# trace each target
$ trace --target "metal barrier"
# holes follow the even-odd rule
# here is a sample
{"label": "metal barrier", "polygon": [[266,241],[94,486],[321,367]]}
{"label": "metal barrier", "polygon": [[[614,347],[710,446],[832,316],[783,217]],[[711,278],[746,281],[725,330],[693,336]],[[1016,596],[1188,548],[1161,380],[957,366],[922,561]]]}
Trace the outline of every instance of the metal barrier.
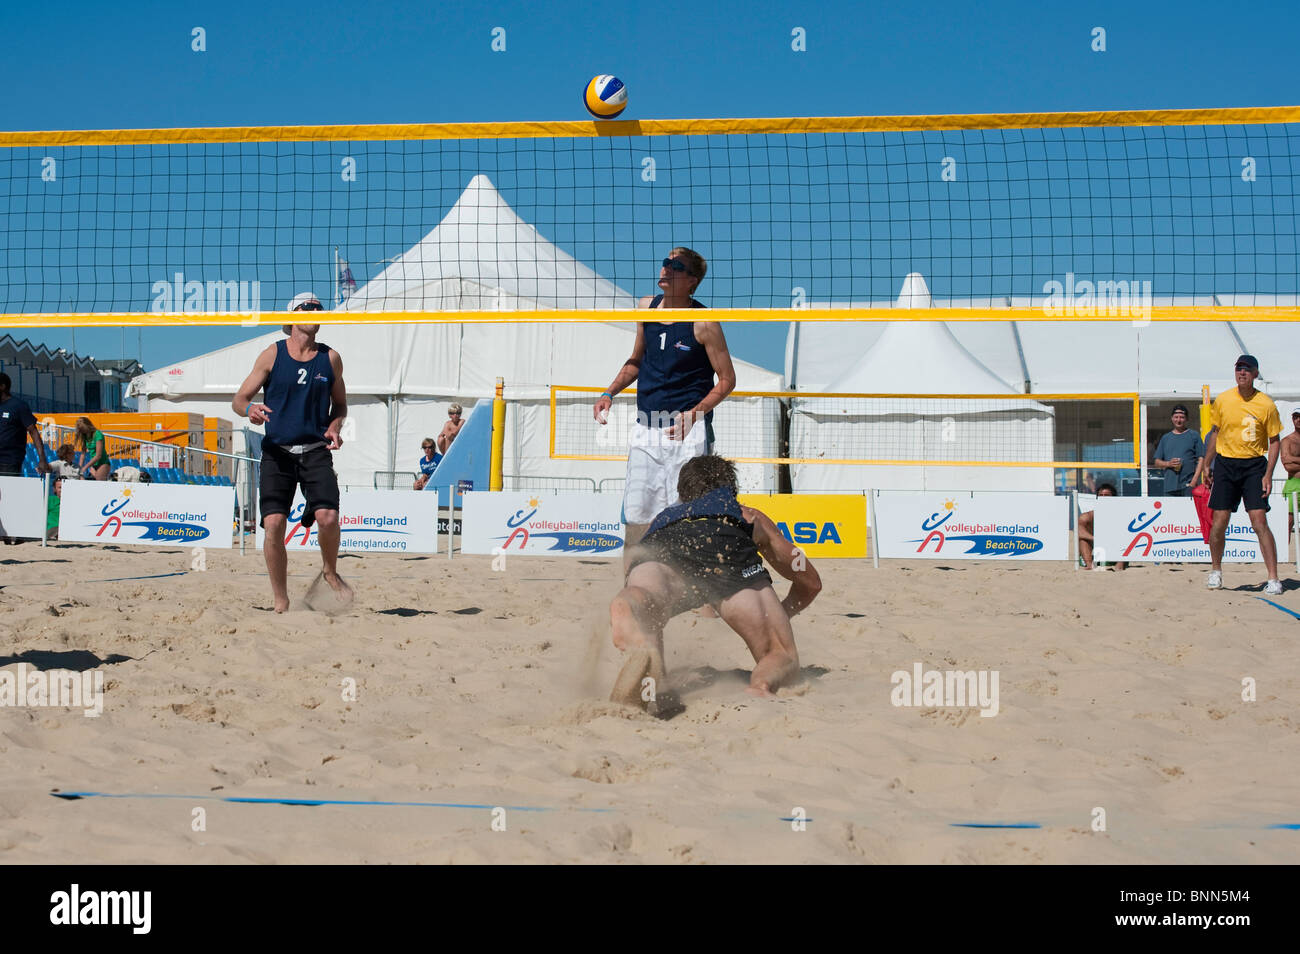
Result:
{"label": "metal barrier", "polygon": [[[418,474],[411,472],[376,471],[372,473],[373,490],[413,489],[414,482],[418,479]],[[398,478],[400,478],[400,486]]]}
{"label": "metal barrier", "polygon": [[503,483],[507,485],[506,489],[517,491],[522,490],[540,490],[577,493],[588,492],[597,492],[595,479],[584,477],[545,476],[512,475],[503,474]]}
{"label": "metal barrier", "polygon": [[610,485],[612,492],[623,492],[626,484],[626,478],[611,477],[602,479],[597,486],[597,492],[602,493],[606,492],[606,485]]}

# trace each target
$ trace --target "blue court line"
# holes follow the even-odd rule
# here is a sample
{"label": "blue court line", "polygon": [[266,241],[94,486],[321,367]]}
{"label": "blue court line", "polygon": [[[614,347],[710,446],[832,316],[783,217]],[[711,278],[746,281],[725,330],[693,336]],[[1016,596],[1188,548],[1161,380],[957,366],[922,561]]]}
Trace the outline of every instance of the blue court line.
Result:
{"label": "blue court line", "polygon": [[1263,597],[1255,597],[1258,599],[1269,604],[1298,619],[1300,619],[1300,614],[1278,603]]}
{"label": "blue court line", "polygon": [[[77,581],[83,583],[114,582],[148,580],[187,575],[189,571],[174,572],[145,576]],[[68,581],[57,581],[53,582],[31,583],[7,583],[3,588],[13,587],[47,585],[61,585]]]}
{"label": "blue court line", "polygon": [[950,823],[950,827],[958,827],[980,829],[1041,829],[1042,825],[1038,823],[1028,822],[1000,823],[968,822]]}
{"label": "blue court line", "polygon": [[1269,829],[1292,830],[1300,831],[1300,823],[1279,823],[1267,826]]}
{"label": "blue court line", "polygon": [[481,810],[490,810],[501,807],[511,811],[530,812],[571,811],[587,813],[612,813],[615,809],[582,807],[560,808],[541,806],[501,806],[489,804],[438,802],[418,802],[367,800],[316,799],[309,798],[195,795],[156,793],[108,793],[87,791],[83,792],[50,792],[53,797],[71,801],[86,798],[212,800],[230,803],[251,804],[268,804],[311,807],[331,805],[346,806],[450,808]]}

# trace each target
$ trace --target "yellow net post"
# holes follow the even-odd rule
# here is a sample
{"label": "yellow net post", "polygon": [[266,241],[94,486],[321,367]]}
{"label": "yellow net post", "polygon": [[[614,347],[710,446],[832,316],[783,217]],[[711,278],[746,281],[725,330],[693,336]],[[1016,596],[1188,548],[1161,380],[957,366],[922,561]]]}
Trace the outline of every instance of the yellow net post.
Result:
{"label": "yellow net post", "polygon": [[489,489],[494,492],[503,490],[503,461],[506,407],[503,397],[503,377],[496,377],[495,394],[493,402],[492,435],[492,446],[490,464],[490,476]]}

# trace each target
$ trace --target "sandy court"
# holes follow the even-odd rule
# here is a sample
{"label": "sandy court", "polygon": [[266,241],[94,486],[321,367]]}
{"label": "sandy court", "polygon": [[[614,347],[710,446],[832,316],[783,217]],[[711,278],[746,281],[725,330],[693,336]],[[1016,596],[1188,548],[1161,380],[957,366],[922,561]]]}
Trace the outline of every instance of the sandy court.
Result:
{"label": "sandy court", "polygon": [[[0,860],[17,863],[68,862],[988,862],[1116,863],[1295,862],[1300,833],[1267,826],[1300,822],[1300,621],[1257,598],[1263,568],[1228,566],[1225,592],[1207,593],[1201,566],[1138,567],[1123,573],[1074,571],[1067,565],[819,562],[826,590],[794,624],[806,680],[766,703],[743,694],[751,662],[740,640],[718,620],[687,616],[667,629],[668,665],[687,709],[669,722],[603,702],[619,665],[605,634],[605,610],[619,583],[616,563],[512,557],[502,573],[485,557],[344,556],[340,569],[358,591],[354,608],[334,618],[297,608],[275,617],[260,553],[208,551],[206,571],[191,571],[189,551],[30,544],[0,550],[0,668],[78,666],[108,658],[103,716],[56,708],[0,708]],[[999,671],[1000,713],[987,719],[973,709],[892,706],[890,674],[914,667]],[[222,802],[223,796],[453,803],[445,807],[263,805]],[[310,555],[290,557],[290,595],[298,601],[319,568]],[[176,799],[53,799],[53,790],[181,795]],[[1038,830],[967,830],[952,822],[1036,822]],[[1300,611],[1300,592],[1291,584],[1277,602]],[[1257,702],[1242,701],[1242,677],[1257,679]],[[491,806],[505,806],[506,831],[493,831]],[[1106,832],[1091,831],[1094,807],[1106,809]],[[804,831],[791,830],[796,807],[810,818]],[[206,831],[193,831],[194,808],[205,809]],[[343,700],[344,679],[356,679],[356,701]]]}

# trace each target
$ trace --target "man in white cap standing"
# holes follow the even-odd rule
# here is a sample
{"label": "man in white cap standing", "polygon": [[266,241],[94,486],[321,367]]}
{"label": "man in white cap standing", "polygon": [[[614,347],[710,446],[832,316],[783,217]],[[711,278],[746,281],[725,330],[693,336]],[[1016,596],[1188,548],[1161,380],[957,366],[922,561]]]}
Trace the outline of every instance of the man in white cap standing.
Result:
{"label": "man in white cap standing", "polygon": [[1259,363],[1253,355],[1242,354],[1233,366],[1237,386],[1221,393],[1213,402],[1211,418],[1213,428],[1205,444],[1205,453],[1193,478],[1193,486],[1206,478],[1214,466],[1209,505],[1212,512],[1210,539],[1212,569],[1207,580],[1208,589],[1222,589],[1221,565],[1226,543],[1226,531],[1232,514],[1243,501],[1268,574],[1264,592],[1278,596],[1284,591],[1278,577],[1275,539],[1266,521],[1272,485],[1272,473],[1279,457],[1281,424],[1276,405],[1270,397],[1253,386],[1259,375]]}
{"label": "man in white cap standing", "polygon": [[[320,324],[283,325],[287,338],[270,345],[258,356],[253,370],[232,401],[233,410],[256,424],[265,425],[260,473],[260,518],[265,531],[264,554],[274,595],[274,611],[281,614],[289,608],[285,532],[296,488],[301,487],[306,503],[302,523],[305,528],[316,524],[324,580],[335,593],[340,608],[351,602],[352,590],[336,571],[340,531],[338,516],[340,495],[331,452],[342,445],[341,428],[347,409],[342,363],[338,352],[315,340]],[[313,293],[300,293],[289,302],[289,312],[320,312],[323,306]],[[264,388],[264,403],[255,403],[253,397]]]}

